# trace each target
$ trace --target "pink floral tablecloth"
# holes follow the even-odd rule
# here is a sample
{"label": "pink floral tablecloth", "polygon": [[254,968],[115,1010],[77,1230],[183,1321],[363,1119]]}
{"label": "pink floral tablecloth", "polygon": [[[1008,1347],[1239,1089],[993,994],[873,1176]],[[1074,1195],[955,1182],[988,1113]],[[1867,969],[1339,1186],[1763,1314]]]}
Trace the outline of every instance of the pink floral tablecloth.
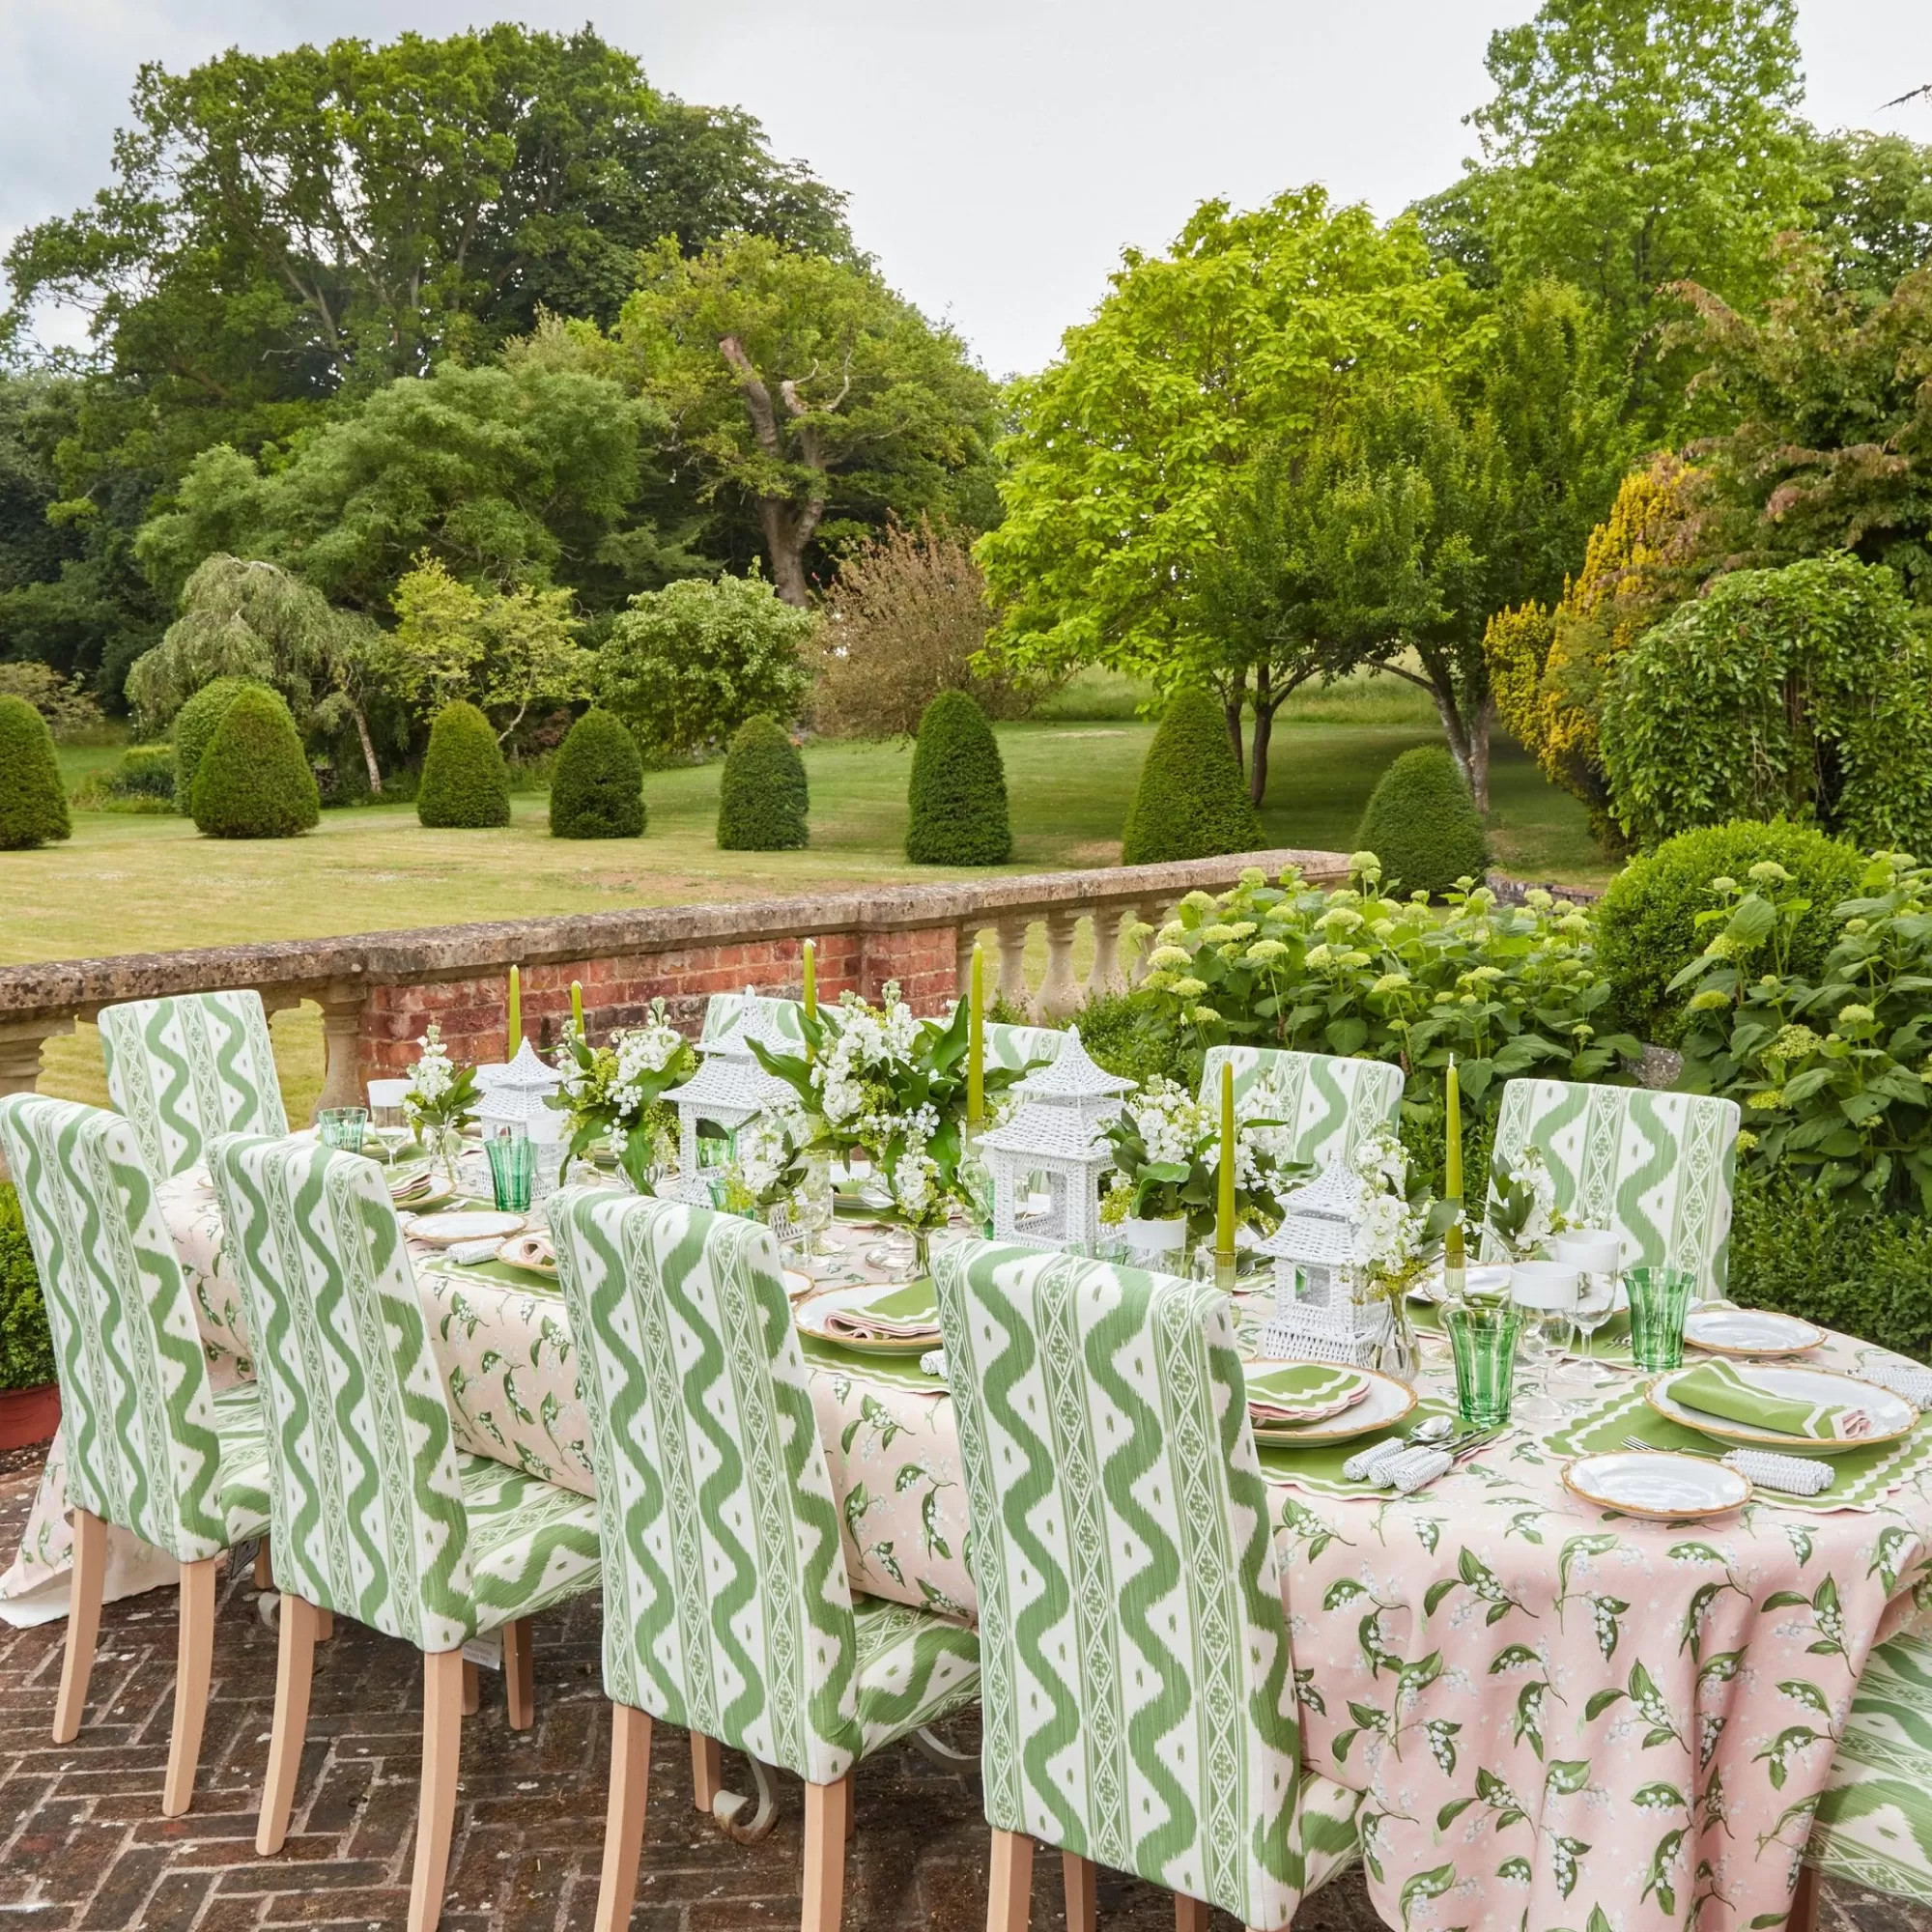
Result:
{"label": "pink floral tablecloth", "polygon": [[[1914,1615],[1932,1548],[1932,1439],[1918,1442],[1860,1488],[1856,1508],[1769,1498],[1704,1524],[1661,1524],[1606,1514],[1566,1491],[1551,1431],[1522,1431],[1411,1499],[1353,1494],[1267,1457],[1309,1763],[1365,1793],[1362,1833],[1373,1899],[1391,1927],[1502,1932],[1740,1932],[1782,1923],[1808,1822],[1868,1650]],[[951,1397],[913,1370],[819,1353],[810,1369],[856,1588],[970,1615],[964,1494]],[[567,1316],[558,1294],[424,1260],[419,1278],[463,1444],[587,1493],[591,1488]],[[190,1274],[217,1380],[246,1373],[246,1338],[211,1192],[186,1179],[163,1189],[163,1209]],[[0,1581],[0,1615],[62,1614],[69,1541],[56,1450],[14,1566]],[[1571,1406],[1618,1429],[1636,1385],[1628,1375]],[[123,1591],[174,1579],[124,1538],[114,1580]],[[866,1234],[841,1227],[831,1280],[863,1278]],[[1834,1337],[1826,1359],[1853,1370],[1876,1351]],[[1440,1397],[1448,1365],[1432,1346],[1422,1388]]]}

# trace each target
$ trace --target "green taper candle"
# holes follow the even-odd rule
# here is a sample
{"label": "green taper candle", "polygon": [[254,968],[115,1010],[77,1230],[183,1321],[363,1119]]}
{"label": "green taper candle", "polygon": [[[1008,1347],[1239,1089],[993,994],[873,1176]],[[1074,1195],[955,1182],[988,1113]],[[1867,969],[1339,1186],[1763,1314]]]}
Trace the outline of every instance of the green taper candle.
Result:
{"label": "green taper candle", "polygon": [[976,939],[973,950],[970,981],[967,1122],[969,1126],[977,1128],[982,1123],[984,1112],[984,1073],[983,1057],[984,991],[983,953],[980,942]]}
{"label": "green taper candle", "polygon": [[1448,1285],[1452,1296],[1460,1293],[1462,1273],[1466,1263],[1466,1247],[1462,1207],[1463,1184],[1460,1080],[1452,1053],[1446,1073],[1445,1094],[1446,1102],[1444,1195],[1457,1205],[1458,1214],[1444,1235],[1444,1266],[1450,1277]]}
{"label": "green taper candle", "polygon": [[509,969],[507,1032],[507,1048],[506,1059],[514,1059],[523,1037],[521,1008],[520,970],[514,963]]}
{"label": "green taper candle", "polygon": [[570,991],[573,1031],[580,1037],[583,1036],[584,1026],[582,993],[581,982],[573,980]]}
{"label": "green taper candle", "polygon": [[1231,1060],[1222,1065],[1220,1153],[1215,1254],[1218,1274],[1232,1270],[1235,1258],[1236,1138],[1233,1065]]}
{"label": "green taper candle", "polygon": [[815,943],[808,938],[803,945],[803,1004],[807,1019],[816,1020],[818,1011],[815,964]]}

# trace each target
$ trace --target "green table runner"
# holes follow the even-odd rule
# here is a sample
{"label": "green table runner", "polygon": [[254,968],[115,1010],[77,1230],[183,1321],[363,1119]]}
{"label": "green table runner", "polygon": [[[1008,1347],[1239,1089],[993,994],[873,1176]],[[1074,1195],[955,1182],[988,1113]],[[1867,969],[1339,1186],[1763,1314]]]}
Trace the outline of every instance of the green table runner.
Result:
{"label": "green table runner", "polygon": [[1424,1396],[1407,1415],[1390,1426],[1324,1446],[1290,1449],[1256,1443],[1263,1475],[1269,1482],[1289,1484],[1318,1494],[1344,1497],[1384,1496],[1392,1493],[1378,1486],[1352,1481],[1342,1474],[1342,1465],[1351,1457],[1390,1439],[1407,1435],[1419,1423],[1440,1413],[1454,1418],[1453,1396],[1441,1399]]}

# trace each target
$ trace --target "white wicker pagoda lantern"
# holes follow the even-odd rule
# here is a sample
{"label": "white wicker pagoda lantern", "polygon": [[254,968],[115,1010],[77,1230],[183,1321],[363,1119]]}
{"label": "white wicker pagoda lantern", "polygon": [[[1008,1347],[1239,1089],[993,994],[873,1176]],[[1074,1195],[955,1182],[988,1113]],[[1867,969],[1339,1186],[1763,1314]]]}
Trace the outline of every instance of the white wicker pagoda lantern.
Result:
{"label": "white wicker pagoda lantern", "polygon": [[795,1102],[795,1092],[785,1081],[766,1072],[752,1052],[750,1040],[754,1037],[771,1051],[789,1050],[790,1043],[773,1037],[763,1016],[748,1009],[718,1038],[695,1043],[701,1064],[694,1077],[663,1095],[677,1108],[680,1129],[679,1196],[700,1204],[710,1200],[706,1173],[724,1166],[736,1155],[736,1131],[758,1114]]}
{"label": "white wicker pagoda lantern", "polygon": [[491,1069],[492,1078],[481,1086],[482,1097],[478,1113],[479,1129],[485,1137],[522,1126],[532,1141],[547,1142],[561,1139],[562,1114],[547,1105],[548,1096],[559,1091],[563,1077],[541,1060],[526,1037],[510,1063]]}
{"label": "white wicker pagoda lantern", "polygon": [[1365,1363],[1378,1346],[1388,1317],[1384,1306],[1359,1304],[1354,1297],[1354,1227],[1361,1201],[1361,1183],[1340,1160],[1332,1161],[1314,1180],[1284,1195],[1282,1221],[1259,1250],[1273,1262],[1276,1310],[1260,1342],[1263,1354],[1284,1358],[1310,1357]]}
{"label": "white wicker pagoda lantern", "polygon": [[[1114,1151],[1100,1130],[1120,1115],[1122,1096],[1134,1083],[1107,1073],[1092,1061],[1071,1026],[1057,1057],[1011,1087],[1018,1104],[1005,1124],[979,1137],[977,1147],[993,1181],[993,1236],[997,1239],[1024,1239],[1040,1245],[1065,1246],[1091,1243],[1097,1234],[1099,1179],[1112,1163]],[[1024,1235],[1018,1228],[1019,1200],[1035,1175],[1045,1179],[1049,1205],[1044,1213],[1031,1215]]]}

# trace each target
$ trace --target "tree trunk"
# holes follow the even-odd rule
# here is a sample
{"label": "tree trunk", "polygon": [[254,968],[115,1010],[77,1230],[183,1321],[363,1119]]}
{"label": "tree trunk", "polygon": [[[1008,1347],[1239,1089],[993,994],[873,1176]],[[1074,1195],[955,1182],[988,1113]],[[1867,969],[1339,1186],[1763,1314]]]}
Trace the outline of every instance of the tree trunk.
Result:
{"label": "tree trunk", "polygon": [[1489,767],[1492,701],[1486,697],[1471,720],[1463,719],[1453,694],[1433,683],[1432,691],[1452,754],[1469,786],[1472,798],[1479,811],[1487,815],[1490,809]]}
{"label": "tree trunk", "polygon": [[1253,731],[1252,756],[1250,762],[1249,789],[1252,802],[1258,810],[1264,801],[1268,777],[1268,765],[1273,719],[1280,700],[1276,699],[1263,704],[1258,697]]}
{"label": "tree trunk", "polygon": [[350,706],[365,764],[371,795],[380,798],[382,794],[382,776],[363,710],[352,700]]}
{"label": "tree trunk", "polygon": [[1242,721],[1247,696],[1245,668],[1243,669],[1232,689],[1223,693],[1224,716],[1237,769],[1245,773],[1246,769],[1242,725]]}
{"label": "tree trunk", "polygon": [[800,506],[787,497],[760,497],[758,507],[775,589],[781,602],[803,610],[809,604],[809,588],[804,556],[822,511],[822,505]]}

